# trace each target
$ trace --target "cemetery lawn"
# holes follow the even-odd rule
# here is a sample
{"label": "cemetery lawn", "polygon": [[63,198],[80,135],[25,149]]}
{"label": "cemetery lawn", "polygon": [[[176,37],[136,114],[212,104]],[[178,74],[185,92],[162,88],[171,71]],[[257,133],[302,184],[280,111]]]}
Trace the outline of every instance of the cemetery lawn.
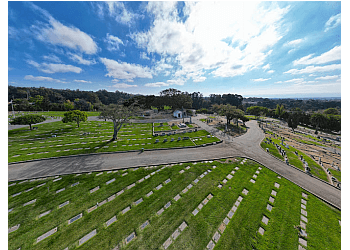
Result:
{"label": "cemetery lawn", "polygon": [[[25,115],[30,114],[36,114],[51,117],[51,116],[56,117],[64,117],[64,113],[69,112],[67,111],[33,111],[23,111],[25,112],[20,112],[21,114],[24,113]],[[99,116],[100,112],[94,111],[84,111],[86,112],[88,116]],[[9,115],[9,117],[12,117],[12,115]],[[15,113],[16,115],[17,117],[17,113]]]}
{"label": "cemetery lawn", "polygon": [[[190,133],[184,133],[168,136],[152,137],[152,123],[141,123],[125,124],[118,133],[118,140],[111,142],[113,134],[113,122],[90,121],[81,123],[79,129],[75,123],[66,124],[60,122],[55,122],[35,125],[39,129],[31,131],[26,128],[22,128],[8,131],[9,145],[8,156],[9,162],[14,162],[63,156],[107,152],[125,151],[147,149],[170,148],[178,147],[195,146],[220,141],[215,137],[207,138],[208,132],[204,130],[200,130]],[[178,141],[179,137],[188,137],[191,139]],[[51,136],[56,134],[56,138]],[[175,139],[171,143],[171,138]],[[167,142],[162,141],[167,138]],[[159,142],[155,143],[158,138]]]}
{"label": "cemetery lawn", "polygon": [[[238,157],[237,161],[225,163],[224,160],[194,164],[190,163],[133,169],[78,175],[74,174],[61,176],[61,180],[53,182],[54,178],[50,177],[44,180],[30,181],[20,184],[20,181],[9,183],[14,185],[8,187],[8,208],[13,209],[8,215],[9,228],[19,224],[19,229],[8,234],[8,246],[10,250],[23,249],[54,250],[77,249],[79,240],[96,228],[97,234],[78,248],[81,249],[112,249],[119,244],[124,249],[163,249],[162,245],[182,223],[186,222],[187,226],[172,243],[168,249],[205,249],[211,239],[239,196],[244,198],[216,244],[215,249],[226,249],[231,250],[233,245],[238,249],[298,249],[298,233],[294,226],[299,225],[302,192],[308,194],[307,203],[307,249],[340,249],[341,229],[339,222],[341,215],[340,210],[333,208],[286,179],[278,179],[276,173],[248,159],[243,165]],[[122,190],[125,192],[88,213],[88,209],[112,196]],[[200,209],[196,217],[192,213],[210,193],[214,197]],[[57,226],[57,232],[36,244],[37,238]],[[259,166],[261,169],[254,184],[249,181]],[[134,231],[137,236],[127,245],[124,240]],[[161,215],[156,214],[169,200],[171,204]],[[272,190],[278,192],[273,203],[268,201]],[[225,185],[222,181],[233,169],[235,172]],[[69,225],[68,220],[81,213],[82,217]],[[105,223],[114,216],[118,219],[108,227]],[[269,218],[268,226],[261,222],[263,215]],[[264,236],[257,233],[259,226],[266,230]],[[150,224],[141,231],[140,227],[147,219]],[[24,206],[23,204],[36,198],[35,204]],[[185,193],[181,192],[190,184],[194,186]],[[120,212],[129,206],[131,210],[124,214]],[[88,192],[97,186],[101,188],[93,193]],[[58,208],[64,201],[69,201],[68,205]],[[173,198],[179,193],[181,197],[177,202]],[[141,198],[144,199],[139,205],[133,203]],[[268,203],[273,207],[271,212],[266,209]],[[50,210],[50,213],[40,218],[39,215]],[[242,194],[243,189],[250,191],[247,195]],[[158,190],[154,189],[160,184],[164,186]],[[208,173],[203,178],[199,176],[205,172]],[[274,187],[275,182],[280,184],[279,188]],[[148,197],[146,195],[152,190],[153,194]],[[20,192],[24,192],[14,197],[12,195]],[[128,189],[129,184],[136,185]],[[105,183],[115,179],[111,184]],[[66,190],[55,193],[62,188]],[[44,182],[44,186],[36,187]],[[223,184],[221,189],[216,186]],[[194,179],[200,180],[195,184]],[[78,182],[77,186],[70,186]],[[172,180],[166,184],[167,179]]]}
{"label": "cemetery lawn", "polygon": [[[302,152],[290,146],[288,150],[285,146],[281,146],[281,141],[277,139],[270,137],[270,138],[275,144],[277,143],[283,148],[286,153],[289,163],[294,166],[304,171],[304,167],[300,159],[300,155],[302,155],[305,160],[310,168],[311,174],[327,182],[328,182],[327,174],[325,172],[320,165],[319,165],[312,159],[308,156]],[[260,146],[265,149],[265,152],[267,147],[268,147],[271,154],[280,159],[284,162],[284,159],[280,154],[277,149],[275,145],[269,144],[267,144],[263,141]],[[294,155],[296,150],[298,152],[298,156]]]}

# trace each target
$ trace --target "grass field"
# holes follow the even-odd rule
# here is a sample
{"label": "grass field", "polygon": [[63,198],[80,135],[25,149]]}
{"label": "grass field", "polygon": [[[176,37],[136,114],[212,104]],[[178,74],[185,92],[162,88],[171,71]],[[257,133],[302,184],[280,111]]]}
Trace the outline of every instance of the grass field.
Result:
{"label": "grass field", "polygon": [[[32,114],[36,114],[51,117],[51,116],[56,117],[64,117],[64,113],[68,112],[66,111],[32,111],[23,111],[25,112],[20,112],[20,115]],[[96,111],[84,111],[86,112],[88,116],[99,116],[100,112]],[[12,117],[12,115],[9,115],[9,117]],[[17,112],[16,115],[17,117]]]}
{"label": "grass field", "polygon": [[[281,146],[281,141],[273,138],[269,138],[276,144],[277,143],[286,151],[287,157],[290,164],[304,171],[304,167],[300,159],[300,155],[302,155],[305,160],[310,168],[310,170],[311,174],[319,178],[328,182],[327,174],[325,172],[320,165],[318,165],[315,161],[305,154],[298,150],[290,146],[288,150],[285,146]],[[284,159],[279,153],[275,145],[269,144],[267,144],[263,141],[260,146],[266,150],[267,146],[269,149],[269,153],[280,159],[284,162]],[[298,152],[298,156],[294,155],[296,150]]]}
{"label": "grass field", "polygon": [[[8,131],[9,140],[8,161],[13,162],[62,156],[106,152],[124,151],[135,150],[165,148],[193,146],[220,141],[215,137],[207,138],[208,132],[204,130],[200,130],[196,132],[180,134],[169,136],[152,137],[152,124],[148,123],[137,123],[124,125],[118,134],[118,140],[113,142],[110,141],[113,135],[113,126],[112,122],[89,121],[80,124],[80,129],[76,124],[72,123],[65,124],[61,122],[55,122],[36,125],[39,129],[31,131],[25,128],[17,129]],[[190,140],[176,140],[180,137],[190,137]],[[56,134],[56,138],[51,136]],[[171,138],[175,139],[171,143]],[[162,141],[167,138],[167,142]],[[155,143],[158,138],[159,142]]]}
{"label": "grass field", "polygon": [[[221,160],[212,162],[140,168],[135,171],[131,169],[123,171],[86,174],[61,176],[61,180],[53,182],[53,177],[37,181],[17,182],[9,183],[9,209],[13,209],[8,215],[9,228],[19,224],[19,228],[8,235],[8,245],[10,250],[20,249],[78,249],[112,249],[119,244],[124,249],[164,249],[162,245],[171,235],[184,222],[188,225],[171,244],[168,249],[205,249],[222,222],[239,196],[244,197],[217,243],[214,249],[298,249],[298,233],[294,227],[300,223],[301,192],[308,194],[307,203],[307,249],[340,249],[340,236],[341,228],[338,222],[341,218],[341,211],[331,207],[284,178],[278,179],[275,173],[249,160],[242,165],[239,161],[226,163]],[[97,235],[78,247],[78,241],[96,228]],[[192,213],[210,193],[214,197],[200,209],[196,217]],[[37,238],[57,226],[57,232],[37,243]],[[136,237],[126,245],[125,238],[135,231]],[[83,217],[68,225],[68,220],[81,213]],[[268,201],[272,190],[278,192],[273,203]],[[259,168],[262,167],[254,184],[249,181]],[[172,203],[161,215],[156,214],[168,202]],[[104,223],[116,215],[116,221],[108,227]],[[269,218],[268,226],[261,222],[263,215]],[[102,204],[88,214],[87,210],[98,203]],[[264,236],[257,233],[259,226],[266,230]],[[24,206],[23,204],[36,198],[35,204]],[[148,220],[150,224],[141,231],[140,226]],[[224,184],[223,180],[231,173],[233,177]],[[190,184],[194,186],[185,193],[181,192]],[[39,219],[39,215],[49,210],[52,211]],[[271,213],[266,208],[268,203],[273,206]],[[64,201],[69,201],[68,205],[58,208]],[[124,214],[120,212],[129,206],[130,210]],[[243,189],[250,191],[246,196],[241,193]],[[133,203],[141,198],[144,199],[139,205]],[[174,198],[178,193],[181,198],[175,202]],[[101,189],[90,193],[97,185]],[[164,186],[158,190],[154,189],[160,184]],[[107,186],[106,181],[116,179]],[[274,187],[275,182],[280,184],[279,188]],[[70,185],[79,182],[74,188]],[[62,187],[66,190],[57,193]],[[101,201],[110,198],[105,204]],[[223,184],[220,190],[217,184]],[[146,196],[152,190],[154,194]],[[15,197],[11,195],[23,192]]]}

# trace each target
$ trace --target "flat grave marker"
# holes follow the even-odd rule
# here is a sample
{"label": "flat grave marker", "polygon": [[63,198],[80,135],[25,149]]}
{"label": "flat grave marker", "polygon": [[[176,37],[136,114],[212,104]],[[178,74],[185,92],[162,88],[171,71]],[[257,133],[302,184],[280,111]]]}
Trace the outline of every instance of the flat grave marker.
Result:
{"label": "flat grave marker", "polygon": [[97,208],[97,205],[94,205],[94,206],[88,209],[87,212],[89,213],[93,211]]}
{"label": "flat grave marker", "polygon": [[153,191],[151,191],[147,194],[145,195],[148,197],[153,194]]}
{"label": "flat grave marker", "polygon": [[98,186],[90,190],[90,194],[98,190],[99,190],[100,187]]}
{"label": "flat grave marker", "polygon": [[304,246],[307,247],[307,241],[302,238],[299,238],[299,243]]}
{"label": "flat grave marker", "polygon": [[106,182],[106,186],[107,185],[115,181],[117,179],[114,178]]}
{"label": "flat grave marker", "polygon": [[207,248],[209,250],[213,250],[215,246],[215,244],[212,240],[208,243]]}
{"label": "flat grave marker", "polygon": [[304,193],[302,193],[302,197],[306,199],[308,198],[308,195]]}
{"label": "flat grave marker", "polygon": [[206,205],[207,204],[209,200],[206,198],[202,201],[203,205]]}
{"label": "flat grave marker", "polygon": [[185,194],[188,190],[186,187],[185,189],[181,192]]}
{"label": "flat grave marker", "polygon": [[186,222],[184,221],[179,227],[179,228],[182,232],[187,226]]}
{"label": "flat grave marker", "polygon": [[141,231],[142,230],[147,226],[149,225],[149,221],[147,219],[147,221],[143,223],[140,227]]}
{"label": "flat grave marker", "polygon": [[301,203],[305,205],[307,205],[307,201],[306,201],[303,199],[301,199]]}
{"label": "flat grave marker", "polygon": [[79,240],[79,246],[81,245],[96,235],[97,231],[95,228],[93,231],[92,231],[88,234],[83,237]]}
{"label": "flat grave marker", "polygon": [[46,238],[50,236],[56,232],[57,232],[57,227],[55,227],[55,228],[38,237],[36,243],[37,241],[37,243]]}
{"label": "flat grave marker", "polygon": [[172,241],[171,237],[169,237],[163,244],[164,249],[166,249],[171,245]]}
{"label": "flat grave marker", "polygon": [[270,196],[269,198],[269,202],[273,203],[275,199],[274,198]]}
{"label": "flat grave marker", "polygon": [[303,204],[301,204],[301,208],[306,209],[306,206]]}
{"label": "flat grave marker", "polygon": [[142,198],[138,199],[138,200],[134,202],[135,207],[136,206],[142,202],[143,202],[143,198]]}
{"label": "flat grave marker", "polygon": [[221,234],[223,233],[226,228],[226,224],[225,223],[221,223],[218,229]]}
{"label": "flat grave marker", "polygon": [[272,190],[271,195],[276,196],[277,194],[278,193],[274,190]]}
{"label": "flat grave marker", "polygon": [[38,218],[40,218],[50,213],[52,211],[50,210],[47,211],[39,215]]}
{"label": "flat grave marker", "polygon": [[262,235],[264,235],[265,230],[261,227],[259,227],[258,232]]}
{"label": "flat grave marker", "polygon": [[126,207],[123,211],[122,209],[122,214],[124,214],[130,210],[131,209],[129,205],[128,207]]}
{"label": "flat grave marker", "polygon": [[307,211],[306,211],[303,209],[301,209],[301,214],[304,214],[302,215],[307,216]]}
{"label": "flat grave marker", "polygon": [[70,186],[73,187],[79,184],[79,182],[77,182],[73,184]]}
{"label": "flat grave marker", "polygon": [[234,212],[233,211],[229,211],[228,215],[226,216],[231,219],[232,219],[232,218],[234,214]]}
{"label": "flat grave marker", "polygon": [[171,180],[172,179],[167,179],[165,182],[165,184],[168,184]]}
{"label": "flat grave marker", "polygon": [[113,216],[112,218],[107,221],[106,222],[106,227],[108,227],[109,226],[117,220],[116,216]]}
{"label": "flat grave marker", "polygon": [[279,188],[280,186],[281,185],[276,182],[274,185],[276,188]]}
{"label": "flat grave marker", "polygon": [[180,234],[180,230],[178,229],[176,229],[172,235],[172,238],[175,240]]}
{"label": "flat grave marker", "polygon": [[117,193],[115,194],[118,196],[122,194],[123,192],[124,194],[124,190],[122,190]]}
{"label": "flat grave marker", "polygon": [[200,203],[198,206],[198,209],[201,210],[203,206],[204,205]]}
{"label": "flat grave marker", "polygon": [[187,189],[191,189],[193,186],[194,185],[190,184],[187,186]]}
{"label": "flat grave marker", "polygon": [[192,213],[194,216],[199,212],[196,208]]}
{"label": "flat grave marker", "polygon": [[171,206],[171,202],[169,201],[170,202],[166,203],[165,207],[164,205],[165,209],[166,209],[170,207]]}
{"label": "flat grave marker", "polygon": [[231,221],[226,217],[223,222],[224,224],[229,225],[227,224]]}
{"label": "flat grave marker", "polygon": [[162,214],[164,212],[164,208],[161,208],[157,213],[158,216]]}
{"label": "flat grave marker", "polygon": [[263,223],[267,225],[269,220],[266,216],[263,216],[262,221]]}
{"label": "flat grave marker", "polygon": [[25,206],[32,204],[36,202],[36,199],[32,200],[22,205]]}
{"label": "flat grave marker", "polygon": [[216,231],[213,237],[213,239],[215,242],[216,243],[217,243],[221,236],[217,231]]}
{"label": "flat grave marker", "polygon": [[178,193],[174,198],[175,201],[178,201],[181,197]]}
{"label": "flat grave marker", "polygon": [[58,206],[59,209],[69,204],[69,201],[67,201],[63,203]]}
{"label": "flat grave marker", "polygon": [[20,224],[18,224],[8,229],[8,233],[10,233],[16,231],[20,226]]}
{"label": "flat grave marker", "polygon": [[272,208],[273,207],[269,204],[267,204],[267,211],[268,209],[271,213]]}
{"label": "flat grave marker", "polygon": [[56,191],[56,194],[61,192],[65,190],[65,188],[63,188],[61,189]]}
{"label": "flat grave marker", "polygon": [[241,192],[246,195],[247,195],[249,191],[246,189],[245,189]]}
{"label": "flat grave marker", "polygon": [[81,218],[82,218],[82,213],[79,214],[68,220],[68,225],[72,223]]}
{"label": "flat grave marker", "polygon": [[307,223],[308,222],[307,218],[302,215],[301,216],[301,220],[302,220]]}
{"label": "flat grave marker", "polygon": [[132,184],[126,187],[128,188],[125,189],[130,189],[136,185],[134,182],[133,184]]}
{"label": "flat grave marker", "polygon": [[251,179],[250,178],[250,182],[255,183],[255,180]]}
{"label": "flat grave marker", "polygon": [[154,189],[158,190],[162,188],[163,186],[164,185],[160,184]]}

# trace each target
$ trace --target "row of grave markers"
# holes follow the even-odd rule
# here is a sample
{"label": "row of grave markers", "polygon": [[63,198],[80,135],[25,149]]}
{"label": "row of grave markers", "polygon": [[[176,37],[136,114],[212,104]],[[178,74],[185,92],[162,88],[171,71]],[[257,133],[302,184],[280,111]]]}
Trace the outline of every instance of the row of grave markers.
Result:
{"label": "row of grave markers", "polygon": [[306,207],[307,203],[306,199],[308,198],[308,195],[302,192],[301,205],[301,216],[300,225],[299,240],[299,244],[300,244],[298,248],[300,250],[305,250],[304,246],[305,247],[307,247],[307,240],[304,239],[307,237],[306,228],[306,223],[308,223]]}

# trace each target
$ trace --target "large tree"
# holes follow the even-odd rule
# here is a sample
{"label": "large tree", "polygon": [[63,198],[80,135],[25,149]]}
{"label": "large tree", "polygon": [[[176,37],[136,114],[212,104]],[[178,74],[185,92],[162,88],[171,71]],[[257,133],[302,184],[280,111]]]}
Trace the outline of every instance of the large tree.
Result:
{"label": "large tree", "polygon": [[14,118],[10,123],[13,125],[28,125],[30,126],[30,130],[32,130],[32,126],[30,125],[42,122],[46,120],[46,118],[40,115],[30,114],[29,115],[25,115]]}
{"label": "large tree", "polygon": [[282,119],[281,118],[284,114],[285,113],[284,106],[282,105],[277,104],[277,106],[275,112],[275,113],[278,117],[278,118]]}
{"label": "large tree", "polygon": [[256,106],[251,106],[246,109],[246,112],[252,115],[255,115],[257,117],[261,116],[267,113],[268,113],[268,109],[266,107]]}
{"label": "large tree", "polygon": [[315,134],[317,134],[317,133],[320,128],[324,128],[326,127],[328,118],[324,114],[318,113],[313,113],[315,114],[311,115],[310,121],[311,123],[314,127],[316,129]]}
{"label": "large tree", "polygon": [[244,116],[244,112],[241,110],[236,108],[236,107],[229,104],[225,104],[227,105],[213,105],[214,108],[219,110],[219,113],[222,115],[226,116],[227,122],[227,124],[230,124],[230,121],[234,119],[236,119],[237,123],[237,127],[238,125],[238,119],[242,118]]}
{"label": "large tree", "polygon": [[164,105],[171,106],[172,110],[174,110],[182,108],[192,108],[192,105],[193,101],[188,93],[182,92],[179,90],[171,88],[170,88],[160,92],[160,98],[163,104]]}
{"label": "large tree", "polygon": [[81,122],[85,122],[87,119],[87,113],[83,111],[77,110],[71,110],[73,111],[69,111],[65,113],[64,114],[64,118],[62,120],[63,123],[74,122],[76,122],[79,128]]}
{"label": "large tree", "polygon": [[290,113],[287,120],[288,123],[288,127],[292,128],[293,133],[294,133],[294,129],[296,129],[299,123],[300,115],[300,113],[296,112],[292,112],[294,113]]}
{"label": "large tree", "polygon": [[133,105],[127,106],[126,106],[119,104],[110,104],[110,105],[103,107],[101,112],[99,116],[100,119],[108,119],[113,121],[114,127],[114,131],[113,138],[110,140],[113,141],[117,139],[117,135],[124,123],[129,123],[130,118],[134,115],[135,115],[138,110],[138,108]]}

